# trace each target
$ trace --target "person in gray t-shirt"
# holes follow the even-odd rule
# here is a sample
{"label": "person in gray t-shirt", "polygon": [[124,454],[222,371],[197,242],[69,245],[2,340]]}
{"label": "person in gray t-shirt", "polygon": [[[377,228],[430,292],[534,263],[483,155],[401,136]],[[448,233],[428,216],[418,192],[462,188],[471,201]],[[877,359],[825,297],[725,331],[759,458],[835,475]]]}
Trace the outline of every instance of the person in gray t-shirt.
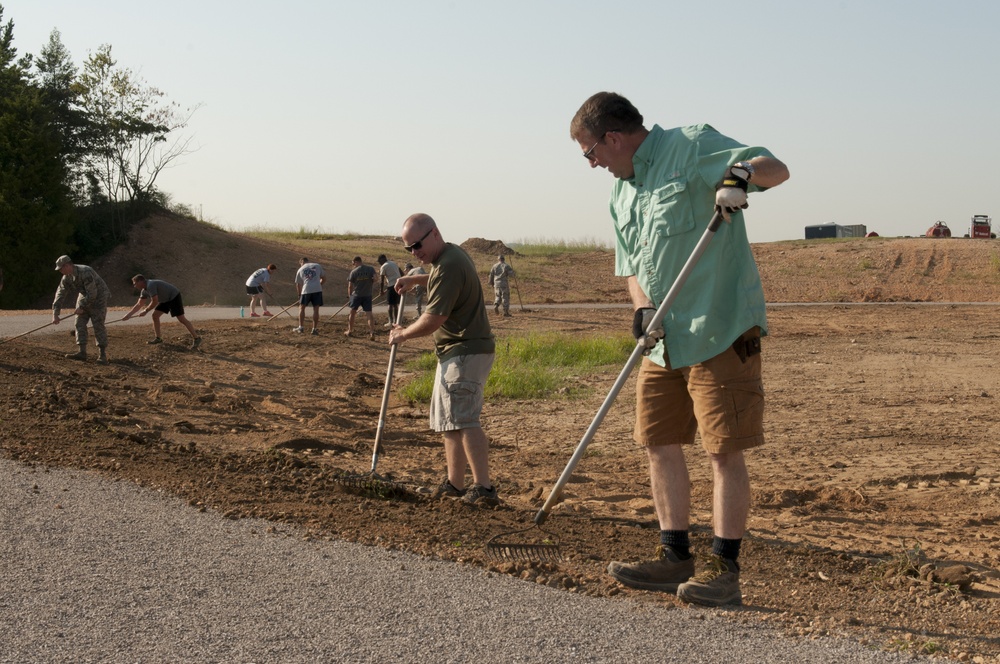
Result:
{"label": "person in gray t-shirt", "polygon": [[152,319],[155,337],[147,344],[152,345],[162,343],[160,328],[160,319],[165,311],[169,313],[187,328],[193,339],[192,349],[198,349],[203,341],[185,315],[180,291],[173,285],[161,280],[147,280],[142,274],[137,274],[132,279],[133,286],[140,291],[139,299],[130,311],[121,320],[127,320],[138,312],[138,316],[145,316],[149,311],[154,310]]}
{"label": "person in gray t-shirt", "polygon": [[373,340],[375,335],[375,325],[372,310],[372,303],[373,287],[377,274],[373,266],[364,265],[360,256],[356,256],[353,260],[353,268],[348,277],[348,292],[350,311],[347,329],[344,336],[351,336],[357,309],[361,308],[366,314],[369,328],[369,339]]}

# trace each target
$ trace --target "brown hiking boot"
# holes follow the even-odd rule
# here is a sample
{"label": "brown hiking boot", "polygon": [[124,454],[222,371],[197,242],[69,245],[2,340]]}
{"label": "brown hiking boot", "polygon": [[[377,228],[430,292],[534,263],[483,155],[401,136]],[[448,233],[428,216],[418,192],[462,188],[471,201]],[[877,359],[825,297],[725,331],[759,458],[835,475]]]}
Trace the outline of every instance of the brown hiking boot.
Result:
{"label": "brown hiking boot", "polygon": [[109,362],[106,352],[105,348],[99,348],[99,356],[96,363],[103,365],[107,365]]}
{"label": "brown hiking boot", "polygon": [[713,553],[708,559],[707,568],[679,587],[677,593],[678,598],[691,603],[708,606],[737,605],[742,605],[742,596],[739,583],[739,569],[734,561],[725,559]]}
{"label": "brown hiking boot", "polygon": [[75,353],[67,354],[64,356],[68,359],[79,360],[83,361],[87,359],[87,355],[86,351],[81,349],[81,350]]}
{"label": "brown hiking boot", "polygon": [[688,580],[694,573],[694,557],[682,561],[671,547],[663,545],[657,545],[656,556],[653,560],[635,563],[611,562],[608,567],[607,572],[620,583],[630,587],[672,593],[677,591],[679,585]]}

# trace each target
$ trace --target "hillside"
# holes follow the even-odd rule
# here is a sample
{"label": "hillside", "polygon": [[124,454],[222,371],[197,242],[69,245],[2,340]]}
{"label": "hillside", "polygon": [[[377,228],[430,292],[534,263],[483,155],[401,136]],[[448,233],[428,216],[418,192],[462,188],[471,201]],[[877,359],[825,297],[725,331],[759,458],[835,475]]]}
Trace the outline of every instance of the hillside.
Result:
{"label": "hillside", "polygon": [[[841,302],[946,301],[1000,302],[1000,243],[994,240],[934,239],[920,237],[794,241],[754,244],[753,248],[769,302]],[[380,252],[403,265],[410,258],[402,249],[399,238],[379,237],[290,238],[289,234],[264,238],[229,232],[182,217],[156,215],[134,226],[129,241],[93,264],[109,283],[115,305],[131,304],[135,297],[129,279],[137,272],[178,285],[189,305],[239,305],[245,303],[244,281],[252,271],[273,261],[279,268],[272,283],[281,304],[295,302],[293,279],[301,255],[322,263],[327,271],[327,299],[330,304],[346,300],[346,278],[352,257],[360,255],[370,264]],[[582,251],[554,248],[549,254],[509,254],[508,259],[519,275],[512,293],[513,304],[626,301],[624,283],[613,277],[613,251]],[[476,247],[497,246],[492,242],[469,240],[463,243],[475,260],[483,279],[496,257],[493,252],[478,252]]]}

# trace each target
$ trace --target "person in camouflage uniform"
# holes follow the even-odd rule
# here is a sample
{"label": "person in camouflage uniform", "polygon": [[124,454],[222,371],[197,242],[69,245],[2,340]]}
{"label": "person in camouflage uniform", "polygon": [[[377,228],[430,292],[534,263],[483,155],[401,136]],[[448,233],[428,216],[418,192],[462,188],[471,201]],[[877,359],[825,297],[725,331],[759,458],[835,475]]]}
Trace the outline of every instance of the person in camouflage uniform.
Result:
{"label": "person in camouflage uniform", "polygon": [[99,351],[98,364],[108,364],[106,349],[108,341],[105,323],[110,292],[105,282],[92,267],[84,265],[75,265],[69,256],[63,255],[57,259],[55,269],[63,275],[58,286],[53,303],[53,324],[59,324],[61,309],[66,298],[75,295],[75,335],[79,351],[65,356],[70,359],[86,360],[88,335],[87,324],[91,322]]}
{"label": "person in camouflage uniform", "polygon": [[489,273],[489,284],[493,286],[495,295],[494,308],[495,313],[499,313],[499,309],[502,303],[505,318],[510,316],[510,290],[508,280],[508,276],[514,276],[514,270],[506,263],[503,255],[499,255],[497,263],[493,265]]}
{"label": "person in camouflage uniform", "polygon": [[[423,314],[423,309],[426,298],[426,289],[422,286],[415,286],[410,291],[413,295],[415,299],[415,304],[418,318]],[[414,267],[412,263],[407,262],[404,268],[405,276],[415,276],[427,274],[426,270],[421,266]]]}

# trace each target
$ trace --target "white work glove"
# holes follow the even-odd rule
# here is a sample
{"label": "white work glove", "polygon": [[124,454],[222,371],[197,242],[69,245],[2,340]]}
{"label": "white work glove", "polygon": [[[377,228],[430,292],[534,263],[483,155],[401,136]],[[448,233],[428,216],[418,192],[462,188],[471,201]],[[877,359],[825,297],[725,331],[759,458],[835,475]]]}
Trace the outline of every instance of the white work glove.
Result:
{"label": "white work glove", "polygon": [[748,208],[747,194],[748,184],[754,174],[754,168],[750,163],[745,161],[732,165],[716,188],[716,208],[721,211],[725,220],[729,223],[731,214],[739,210]]}
{"label": "white work glove", "polygon": [[664,336],[662,325],[647,334],[647,330],[656,313],[656,309],[649,307],[644,307],[634,311],[633,325],[632,332],[637,341],[642,343],[645,349],[643,354],[648,355],[653,348]]}

